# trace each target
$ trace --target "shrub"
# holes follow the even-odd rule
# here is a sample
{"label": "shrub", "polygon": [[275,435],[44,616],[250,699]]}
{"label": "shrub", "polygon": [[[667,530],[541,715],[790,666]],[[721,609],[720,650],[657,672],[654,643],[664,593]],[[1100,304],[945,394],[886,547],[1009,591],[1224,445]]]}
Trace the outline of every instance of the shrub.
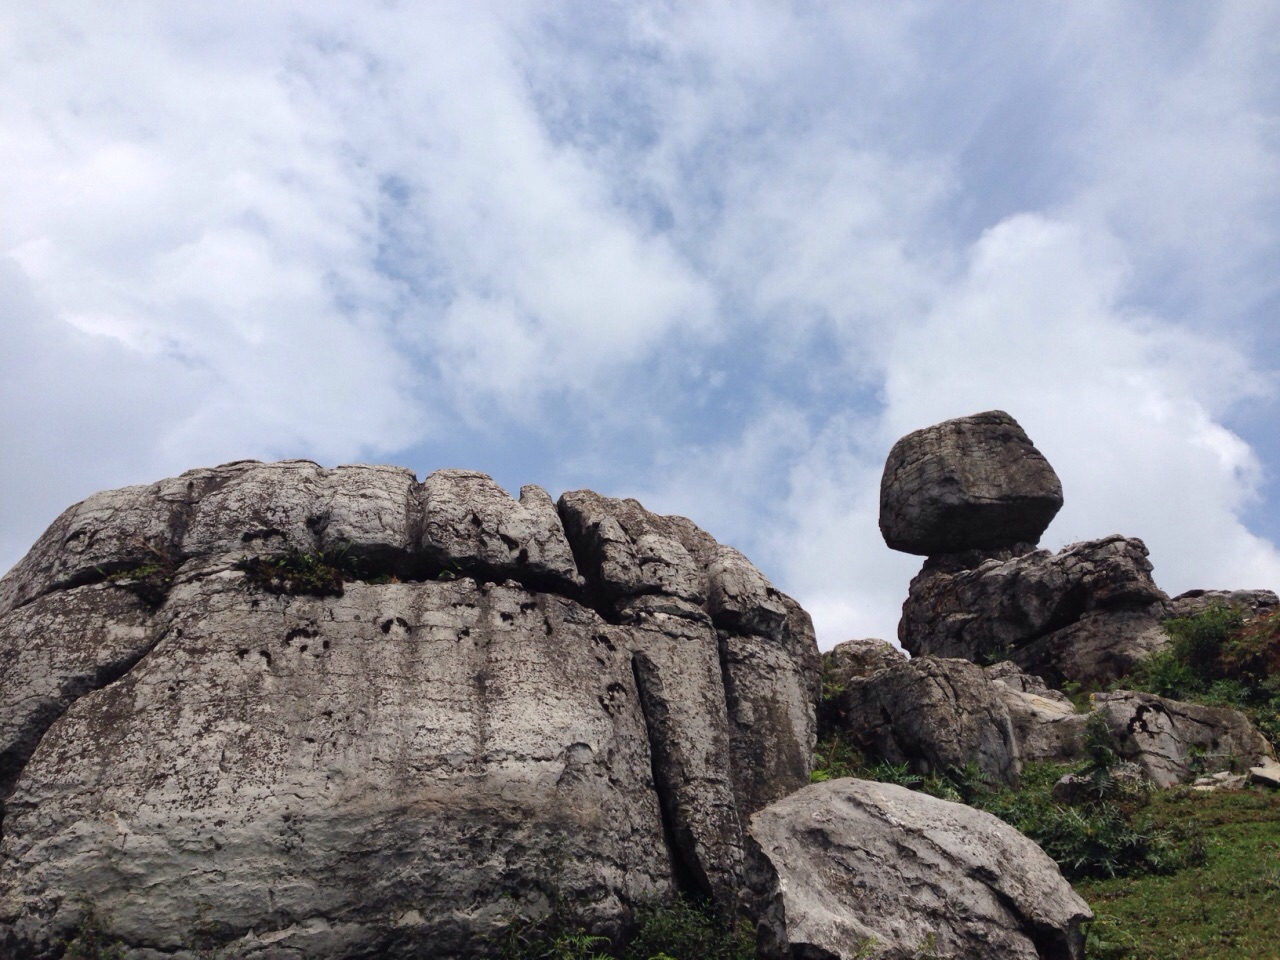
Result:
{"label": "shrub", "polygon": [[1174,699],[1242,710],[1269,741],[1280,742],[1280,655],[1280,611],[1247,621],[1242,610],[1217,604],[1192,617],[1172,619],[1163,623],[1171,643],[1139,663],[1131,676],[1122,681],[1124,686]]}

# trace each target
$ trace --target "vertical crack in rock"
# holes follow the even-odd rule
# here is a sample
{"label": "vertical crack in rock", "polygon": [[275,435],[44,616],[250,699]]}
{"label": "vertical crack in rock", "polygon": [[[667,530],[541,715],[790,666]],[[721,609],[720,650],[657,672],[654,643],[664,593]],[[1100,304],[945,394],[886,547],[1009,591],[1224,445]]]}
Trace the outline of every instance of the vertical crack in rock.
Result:
{"label": "vertical crack in rock", "polygon": [[664,705],[651,695],[652,667],[641,655],[632,656],[632,668],[642,716],[647,730],[654,787],[658,795],[664,840],[672,866],[676,890],[687,897],[700,900],[710,895],[709,883],[704,871],[700,870],[695,858],[689,855],[687,842],[682,843],[678,835],[677,824],[679,817],[675,795],[668,778],[669,758],[657,732],[663,725]]}

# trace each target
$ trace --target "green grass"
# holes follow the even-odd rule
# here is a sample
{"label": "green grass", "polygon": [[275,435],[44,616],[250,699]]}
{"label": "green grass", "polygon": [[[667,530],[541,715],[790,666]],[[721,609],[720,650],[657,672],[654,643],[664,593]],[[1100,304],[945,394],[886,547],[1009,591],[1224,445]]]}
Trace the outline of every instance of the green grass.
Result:
{"label": "green grass", "polygon": [[1248,960],[1280,956],[1280,794],[1253,790],[1200,793],[1181,788],[1158,793],[1146,808],[1156,827],[1191,831],[1200,838],[1204,851],[1203,863],[1166,875],[1149,875],[1078,881],[1075,888],[1093,908],[1097,918],[1089,935],[1088,960]]}

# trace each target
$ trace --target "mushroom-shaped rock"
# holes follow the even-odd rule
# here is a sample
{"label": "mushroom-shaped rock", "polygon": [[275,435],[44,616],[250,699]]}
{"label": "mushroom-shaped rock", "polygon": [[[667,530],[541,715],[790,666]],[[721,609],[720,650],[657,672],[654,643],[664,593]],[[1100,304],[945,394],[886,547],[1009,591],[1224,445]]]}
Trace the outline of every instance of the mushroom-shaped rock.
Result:
{"label": "mushroom-shaped rock", "polygon": [[812,960],[903,960],[924,955],[957,960],[1077,960],[1084,955],[1081,924],[1093,917],[1088,907],[1063,878],[1056,864],[1031,840],[990,814],[885,783],[840,779],[809,786],[756,814],[750,822],[748,850],[749,887],[760,923],[761,956],[773,960],[802,957]]}
{"label": "mushroom-shaped rock", "polygon": [[926,556],[959,553],[972,550],[996,551],[1024,545],[1034,546],[1063,503],[1062,486],[1052,467],[1009,413],[992,411],[943,422],[908,434],[894,445],[886,462],[880,493],[880,529],[887,545],[894,550]]}

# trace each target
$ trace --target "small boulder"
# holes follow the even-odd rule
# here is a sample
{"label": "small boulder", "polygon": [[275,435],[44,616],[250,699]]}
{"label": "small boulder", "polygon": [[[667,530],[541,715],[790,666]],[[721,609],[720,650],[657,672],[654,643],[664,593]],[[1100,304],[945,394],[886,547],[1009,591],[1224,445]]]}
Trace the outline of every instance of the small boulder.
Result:
{"label": "small boulder", "polygon": [[923,657],[895,663],[865,677],[851,679],[835,697],[828,719],[835,732],[866,755],[895,764],[907,763],[915,772],[952,774],[973,763],[988,780],[1016,785],[1021,765],[1012,721],[1000,688],[988,679],[980,666],[964,660]]}
{"label": "small boulder", "polygon": [[976,550],[998,550],[1016,545],[1033,547],[1063,504],[1061,483],[1051,466],[1011,415],[999,410],[950,420],[909,434],[895,443],[885,464],[880,497],[880,529],[887,545],[894,550],[928,556]]}
{"label": "small boulder", "polygon": [[1084,955],[1081,924],[1093,918],[1089,908],[1063,878],[1056,864],[1031,840],[990,814],[888,784],[842,778],[809,786],[756,814],[749,823],[748,880],[752,906],[760,922],[759,940],[761,957],[851,960],[856,957],[899,960],[925,955],[954,960],[1078,960]]}
{"label": "small boulder", "polygon": [[824,678],[830,685],[843,686],[853,679],[867,677],[881,669],[906,663],[907,658],[901,649],[882,639],[853,639],[838,644],[830,650],[822,653]]}
{"label": "small boulder", "polygon": [[1249,769],[1248,782],[1274,788],[1280,788],[1280,763],[1273,758],[1264,758],[1261,763]]}

